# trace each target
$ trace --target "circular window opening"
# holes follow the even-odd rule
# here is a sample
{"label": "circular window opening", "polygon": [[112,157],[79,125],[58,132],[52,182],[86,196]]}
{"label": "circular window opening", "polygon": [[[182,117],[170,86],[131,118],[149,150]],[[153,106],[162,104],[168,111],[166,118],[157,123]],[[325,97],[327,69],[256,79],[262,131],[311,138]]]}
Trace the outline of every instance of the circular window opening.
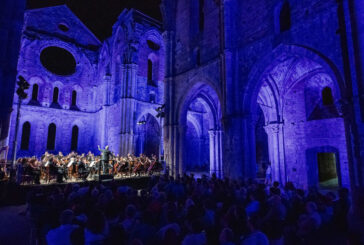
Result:
{"label": "circular window opening", "polygon": [[62,23],[61,23],[57,25],[59,26],[58,27],[61,31],[66,32],[70,29],[69,28],[66,24]]}
{"label": "circular window opening", "polygon": [[40,60],[43,66],[48,70],[53,73],[57,75],[70,75],[74,73],[76,67],[76,63],[75,59],[71,53],[65,49],[58,47],[53,46],[43,49],[40,55]]}

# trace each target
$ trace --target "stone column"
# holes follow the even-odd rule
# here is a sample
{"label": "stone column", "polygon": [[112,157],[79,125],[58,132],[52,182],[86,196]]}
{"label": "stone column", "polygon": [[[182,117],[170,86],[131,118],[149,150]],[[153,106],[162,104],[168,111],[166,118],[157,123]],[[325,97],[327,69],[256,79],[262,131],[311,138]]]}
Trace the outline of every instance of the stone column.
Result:
{"label": "stone column", "polygon": [[348,2],[351,2],[352,20],[352,32],[353,36],[354,48],[356,50],[355,55],[357,57],[356,61],[357,65],[357,80],[358,94],[361,112],[361,118],[363,123],[364,119],[364,28],[364,0],[354,0]]}
{"label": "stone column", "polygon": [[178,174],[178,170],[179,164],[178,166],[179,158],[179,139],[179,134],[178,125],[165,125],[164,127],[166,134],[164,140],[165,151],[165,155],[166,167],[168,168],[168,172],[171,176],[175,176]]}
{"label": "stone column", "polygon": [[255,178],[256,176],[256,165],[257,167],[256,159],[255,126],[256,128],[257,119],[255,115],[250,113],[246,113],[243,120],[242,121],[243,125],[242,126],[243,133],[242,137],[243,153],[243,162],[244,178]]}
{"label": "stone column", "polygon": [[106,87],[105,92],[106,93],[105,96],[104,104],[106,105],[110,105],[111,103],[111,75],[108,75],[108,74],[104,76],[104,82]]}
{"label": "stone column", "polygon": [[159,123],[160,129],[160,139],[159,152],[159,156],[160,154],[159,158],[161,161],[161,156],[164,155],[164,140],[163,142],[164,137],[163,122],[164,124],[163,120],[164,121],[162,117],[160,120],[160,125]]}
{"label": "stone column", "polygon": [[218,178],[220,178],[223,176],[222,167],[222,138],[223,132],[220,130],[209,130],[209,142],[210,162],[210,175],[214,173],[215,173]]}
{"label": "stone column", "polygon": [[6,0],[1,2],[0,15],[0,83],[1,81],[0,97],[0,148],[7,144],[7,140],[9,129],[10,116],[12,111],[13,99],[14,92],[17,73],[17,67],[20,43],[23,23],[24,13],[26,2],[25,0],[20,0],[16,1],[10,0]]}
{"label": "stone column", "polygon": [[[177,121],[174,117],[175,104],[174,102],[175,98],[174,77],[173,79],[174,67],[174,46],[175,34],[173,25],[172,24],[163,34],[165,46],[165,70],[164,89],[165,117],[163,121],[163,131],[164,129],[163,135],[164,155],[166,164],[166,168],[168,168],[168,173],[172,176],[176,176],[177,172],[176,173],[177,156],[178,150],[177,146],[178,138],[178,127],[176,121]],[[165,16],[164,20],[167,24],[171,24],[171,20],[167,21],[167,19],[173,18],[173,14],[170,18],[169,15],[172,13],[169,4],[174,4],[174,1],[169,1],[163,0],[162,5],[165,9],[162,11]]]}
{"label": "stone column", "polygon": [[185,172],[185,167],[186,165],[185,158],[186,160],[185,155],[186,154],[185,149],[186,131],[187,127],[186,125],[178,125],[178,135],[179,141],[178,139],[179,145],[177,146],[178,148],[178,160],[176,163],[176,173],[180,175],[181,177]]}
{"label": "stone column", "polygon": [[264,127],[266,131],[268,136],[269,152],[269,157],[271,162],[272,172],[272,176],[274,181],[278,181],[283,184],[287,183],[286,182],[286,170],[284,142],[284,130],[283,123],[273,123]]}
{"label": "stone column", "polygon": [[[347,115],[351,118],[348,120],[349,126],[347,129],[350,139],[352,147],[352,156],[351,171],[351,187],[364,186],[364,28],[364,0],[352,0],[348,1],[349,5],[350,16],[348,18],[350,21],[350,25],[346,25],[352,28],[350,33],[352,36],[352,42],[353,46],[352,53],[354,60],[352,63],[353,68],[355,68],[356,77],[354,76],[350,85],[352,89],[351,94],[352,99],[349,97],[347,102],[349,102],[348,106],[352,112]],[[354,69],[350,72],[354,73]]]}
{"label": "stone column", "polygon": [[109,129],[108,121],[109,117],[109,110],[111,102],[110,96],[111,90],[111,77],[110,75],[106,75],[104,76],[105,90],[105,95],[103,108],[101,112],[101,120],[102,120],[99,125],[101,132],[101,146],[104,148],[107,144],[108,146],[109,136]]}
{"label": "stone column", "polygon": [[245,171],[244,166],[244,162],[243,155],[244,157],[243,133],[244,135],[243,128],[243,118],[239,116],[233,117],[235,116],[224,117],[223,120],[224,134],[223,141],[224,139],[223,150],[224,155],[223,160],[223,170],[222,172],[226,178],[227,177],[234,179],[238,179],[242,178],[247,177]]}
{"label": "stone column", "polygon": [[124,64],[122,67],[122,75],[121,94],[120,107],[121,113],[120,150],[120,155],[126,155],[129,153],[133,154],[135,152],[134,145],[134,128],[136,123],[134,114],[136,109],[135,92],[136,83],[137,75],[137,64]]}

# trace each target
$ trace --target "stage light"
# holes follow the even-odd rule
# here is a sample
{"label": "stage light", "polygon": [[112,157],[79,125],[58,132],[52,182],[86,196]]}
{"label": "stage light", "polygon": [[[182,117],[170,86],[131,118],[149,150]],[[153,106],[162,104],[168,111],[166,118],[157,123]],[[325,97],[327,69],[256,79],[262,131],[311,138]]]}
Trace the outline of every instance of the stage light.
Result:
{"label": "stage light", "polygon": [[18,76],[18,80],[17,82],[18,88],[16,91],[16,92],[18,96],[18,101],[16,118],[15,133],[13,144],[13,161],[12,165],[13,169],[15,168],[16,160],[17,140],[18,130],[19,126],[20,114],[20,110],[22,102],[22,100],[26,99],[27,98],[27,94],[25,90],[29,89],[30,85],[22,76]]}
{"label": "stage light", "polygon": [[157,108],[156,109],[157,113],[156,117],[159,118],[164,118],[165,116],[164,107],[165,109],[165,104],[163,104],[163,105]]}
{"label": "stage light", "polygon": [[137,122],[137,125],[145,125],[146,123],[146,121],[144,120],[140,120],[142,121]]}

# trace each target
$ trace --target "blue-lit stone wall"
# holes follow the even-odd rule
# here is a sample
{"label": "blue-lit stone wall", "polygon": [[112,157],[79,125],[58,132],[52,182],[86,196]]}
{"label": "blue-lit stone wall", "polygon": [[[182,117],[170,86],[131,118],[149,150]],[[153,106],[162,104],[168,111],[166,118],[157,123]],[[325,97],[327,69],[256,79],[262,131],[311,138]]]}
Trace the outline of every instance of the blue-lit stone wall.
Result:
{"label": "blue-lit stone wall", "polygon": [[[160,120],[155,119],[157,107],[163,104],[164,46],[159,23],[135,10],[126,10],[122,12],[113,28],[113,35],[103,42],[99,41],[86,27],[65,5],[26,11],[25,21],[18,64],[18,73],[23,76],[32,85],[28,91],[28,98],[23,101],[17,142],[17,156],[41,156],[47,149],[48,127],[53,122],[56,126],[55,148],[48,151],[53,152],[62,151],[65,155],[71,151],[72,129],[75,125],[79,128],[77,150],[81,154],[90,151],[98,153],[97,146],[105,147],[107,145],[117,154],[134,153],[137,146],[137,126],[142,117],[148,115],[154,118],[159,133],[157,143],[155,139],[144,144],[155,144],[156,154],[162,151],[160,141],[161,137]],[[49,47],[61,48],[71,55],[75,61],[75,68],[68,74],[63,74],[62,69],[71,63],[63,60],[56,61],[57,53],[48,65],[42,59],[43,52]],[[25,122],[30,122],[30,141],[28,149],[21,149],[22,133],[22,128]],[[12,113],[10,132],[8,143],[12,143],[14,139],[16,114]],[[148,70],[148,59],[152,60],[152,81],[147,82]],[[33,85],[38,86],[37,99],[33,98]],[[56,86],[59,91],[58,99],[54,104],[54,93]],[[13,109],[16,109],[18,99],[15,94]],[[54,67],[62,70],[60,74]],[[60,68],[56,65],[62,64]]]}
{"label": "blue-lit stone wall", "polygon": [[[240,1],[236,0],[222,1],[209,0],[201,1],[178,0],[180,1],[162,0],[162,6],[165,31],[167,67],[166,91],[168,91],[166,99],[167,108],[165,149],[167,162],[173,175],[182,174],[190,164],[191,158],[186,156],[186,148],[185,137],[196,138],[189,128],[192,122],[185,111],[194,112],[190,106],[192,100],[198,98],[203,101],[209,120],[209,167],[211,173],[236,178],[255,177],[257,172],[256,142],[262,145],[262,133],[256,135],[256,128],[260,121],[259,106],[264,116],[263,127],[267,135],[268,158],[273,170],[273,179],[282,182],[292,181],[301,187],[318,186],[318,154],[325,152],[335,154],[339,185],[346,186],[353,184],[355,172],[362,174],[362,160],[363,138],[359,135],[364,129],[357,102],[351,99],[352,94],[356,95],[358,87],[348,85],[356,82],[347,74],[356,74],[357,70],[353,62],[355,43],[350,29],[354,27],[351,17],[355,12],[347,1],[275,1],[257,0]],[[323,90],[330,89],[332,96],[332,103],[328,105],[324,103]],[[289,13],[283,13],[283,4],[288,4]],[[362,181],[363,177],[357,177],[355,181]],[[192,139],[191,144],[197,144]]]}

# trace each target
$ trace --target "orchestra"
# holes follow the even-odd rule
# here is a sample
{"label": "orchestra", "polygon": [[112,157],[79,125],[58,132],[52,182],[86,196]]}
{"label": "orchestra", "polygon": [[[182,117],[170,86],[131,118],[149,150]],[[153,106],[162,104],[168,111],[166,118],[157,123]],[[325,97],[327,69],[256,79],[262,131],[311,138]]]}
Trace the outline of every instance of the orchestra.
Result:
{"label": "orchestra", "polygon": [[[46,152],[42,156],[39,160],[36,156],[17,159],[17,163],[18,175],[21,175],[22,181],[20,182],[31,182],[36,184],[40,184],[40,182],[49,183],[53,180],[59,182],[77,180],[86,180],[102,174],[107,174],[116,177],[128,177],[154,174],[163,170],[162,164],[158,160],[156,154],[149,157],[143,154],[137,157],[132,154],[128,154],[126,157],[122,156],[105,153],[101,150],[102,155],[96,157],[93,153],[89,152],[86,155],[73,152],[65,156],[60,152],[56,155]],[[105,154],[109,155],[105,158]]]}

